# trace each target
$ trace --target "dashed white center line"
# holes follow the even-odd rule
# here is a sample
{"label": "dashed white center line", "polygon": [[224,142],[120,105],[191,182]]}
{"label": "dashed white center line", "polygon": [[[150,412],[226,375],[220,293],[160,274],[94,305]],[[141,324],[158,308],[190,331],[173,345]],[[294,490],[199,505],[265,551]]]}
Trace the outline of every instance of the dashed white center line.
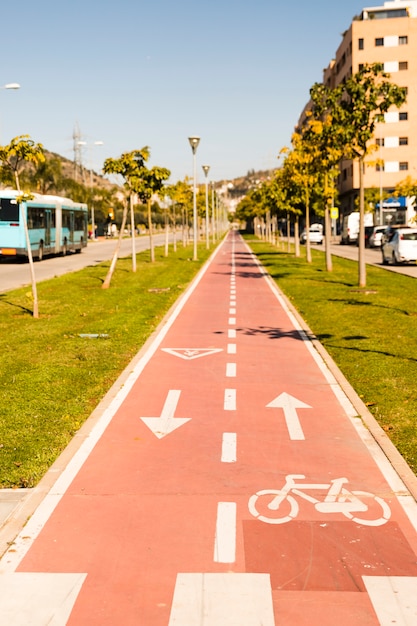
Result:
{"label": "dashed white center line", "polygon": [[221,463],[232,463],[236,462],[237,458],[237,433],[223,433],[222,444]]}
{"label": "dashed white center line", "polygon": [[227,363],[226,366],[226,377],[236,377],[237,368],[236,367],[236,363]]}
{"label": "dashed white center line", "polygon": [[214,561],[218,563],[234,563],[236,558],[236,517],[237,505],[233,502],[218,502],[216,529],[214,548]]}
{"label": "dashed white center line", "polygon": [[236,329],[228,329],[228,338],[232,339],[236,338]]}
{"label": "dashed white center line", "polygon": [[236,389],[225,389],[224,400],[224,410],[231,411],[235,411],[236,409]]}
{"label": "dashed white center line", "polygon": [[229,343],[227,346],[227,353],[230,354],[236,354],[237,352],[237,348],[236,344]]}
{"label": "dashed white center line", "polygon": [[234,317],[230,317],[228,321],[228,324],[231,325],[235,325],[236,323],[236,318]]}
{"label": "dashed white center line", "polygon": [[230,308],[229,311],[229,315],[236,315],[236,308]]}

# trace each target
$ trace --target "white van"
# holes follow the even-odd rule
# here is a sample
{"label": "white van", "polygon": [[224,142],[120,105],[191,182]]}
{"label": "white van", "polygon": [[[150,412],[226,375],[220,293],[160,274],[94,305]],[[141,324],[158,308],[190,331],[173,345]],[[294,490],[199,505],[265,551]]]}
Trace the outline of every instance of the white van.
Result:
{"label": "white van", "polygon": [[[341,244],[349,244],[356,243],[358,239],[359,231],[359,212],[355,211],[344,217],[343,220],[341,236]],[[373,213],[365,213],[364,218],[364,226],[373,226]]]}

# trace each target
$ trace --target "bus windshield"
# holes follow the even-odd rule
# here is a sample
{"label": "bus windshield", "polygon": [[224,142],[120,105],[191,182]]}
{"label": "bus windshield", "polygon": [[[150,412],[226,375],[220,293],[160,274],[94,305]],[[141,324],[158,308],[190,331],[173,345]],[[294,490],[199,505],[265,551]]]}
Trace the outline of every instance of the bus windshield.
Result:
{"label": "bus windshield", "polygon": [[19,206],[15,199],[4,198],[0,198],[0,222],[19,222]]}

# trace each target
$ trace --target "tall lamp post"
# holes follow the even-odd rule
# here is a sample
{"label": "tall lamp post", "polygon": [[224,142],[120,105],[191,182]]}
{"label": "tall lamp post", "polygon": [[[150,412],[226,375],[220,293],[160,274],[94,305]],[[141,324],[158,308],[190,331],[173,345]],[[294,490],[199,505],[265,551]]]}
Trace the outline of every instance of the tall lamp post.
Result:
{"label": "tall lamp post", "polygon": [[94,141],[91,145],[84,141],[78,141],[78,145],[85,146],[90,148],[90,179],[91,205],[91,214],[92,230],[91,239],[95,241],[95,221],[94,208],[93,187],[93,174],[92,151],[93,146],[100,146],[104,145],[104,141]]}
{"label": "tall lamp post", "polygon": [[197,194],[196,181],[197,177],[196,156],[196,151],[200,141],[200,137],[196,136],[190,136],[188,139],[192,150],[193,156],[193,260],[198,260],[197,251],[198,223],[197,225]]}
{"label": "tall lamp post", "polygon": [[206,213],[206,245],[207,251],[209,248],[209,219],[208,196],[208,174],[210,169],[210,165],[203,165],[202,168],[204,172],[205,176],[205,191]]}

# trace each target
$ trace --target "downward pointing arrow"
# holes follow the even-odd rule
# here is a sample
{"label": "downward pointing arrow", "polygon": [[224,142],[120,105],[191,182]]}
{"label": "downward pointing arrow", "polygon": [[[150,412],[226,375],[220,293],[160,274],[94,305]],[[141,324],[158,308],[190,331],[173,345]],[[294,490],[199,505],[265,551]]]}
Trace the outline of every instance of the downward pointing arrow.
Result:
{"label": "downward pointing arrow", "polygon": [[304,440],[305,438],[298,416],[296,409],[299,408],[313,408],[294,397],[284,392],[268,404],[267,407],[274,408],[283,408],[285,418],[291,441],[292,440]]}
{"label": "downward pointing arrow", "polygon": [[160,439],[169,434],[179,427],[190,420],[192,418],[178,418],[174,417],[181,391],[177,390],[170,390],[168,394],[160,417],[141,417],[142,420],[155,435]]}

